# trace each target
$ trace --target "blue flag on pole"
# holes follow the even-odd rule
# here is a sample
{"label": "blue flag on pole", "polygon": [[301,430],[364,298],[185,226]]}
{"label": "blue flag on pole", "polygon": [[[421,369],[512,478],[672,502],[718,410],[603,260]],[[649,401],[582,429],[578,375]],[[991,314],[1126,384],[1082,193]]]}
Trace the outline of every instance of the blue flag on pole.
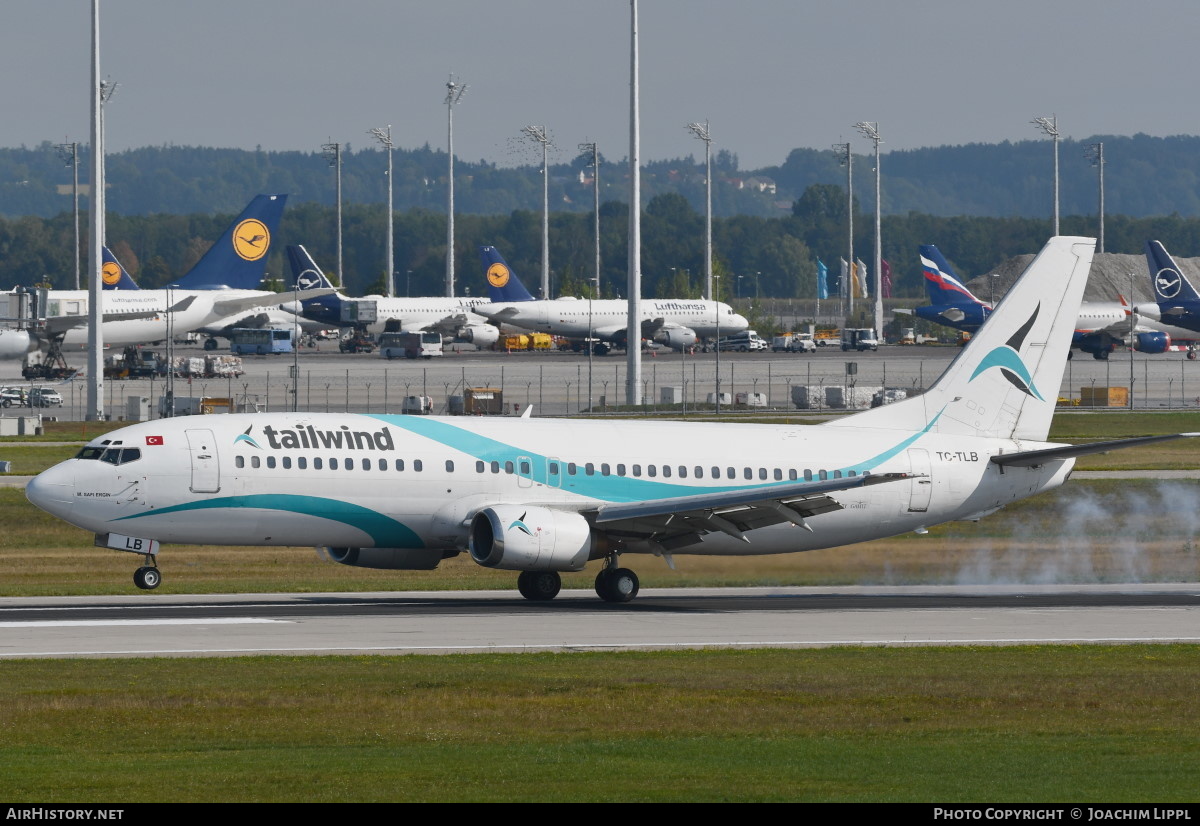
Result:
{"label": "blue flag on pole", "polygon": [[828,273],[827,267],[818,257],[817,264],[817,299],[825,299],[829,298],[828,281],[827,283]]}

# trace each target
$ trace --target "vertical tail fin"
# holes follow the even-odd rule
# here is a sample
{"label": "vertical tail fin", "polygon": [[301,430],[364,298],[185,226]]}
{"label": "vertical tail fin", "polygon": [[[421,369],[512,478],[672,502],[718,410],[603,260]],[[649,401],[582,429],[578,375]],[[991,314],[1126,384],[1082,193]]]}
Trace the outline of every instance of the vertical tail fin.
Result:
{"label": "vertical tail fin", "polygon": [[102,249],[102,285],[104,290],[136,290],[140,288],[108,248],[105,245]]}
{"label": "vertical tail fin", "polygon": [[193,290],[224,289],[228,288],[256,290],[261,288],[268,254],[276,236],[287,195],[257,195],[219,239],[190,271],[173,286]]}
{"label": "vertical tail fin", "polygon": [[1045,441],[1049,431],[1094,252],[1095,239],[1059,236],[1051,239],[997,306],[988,320],[930,388],[920,396],[851,416],[830,424],[1034,440]]}
{"label": "vertical tail fin", "polygon": [[1200,296],[1183,274],[1182,270],[1160,242],[1156,240],[1146,241],[1145,252],[1152,286],[1156,301],[1161,304],[1177,301],[1200,301]]}
{"label": "vertical tail fin", "polygon": [[504,260],[494,246],[481,246],[480,251],[491,302],[496,303],[527,301],[535,300]]}
{"label": "vertical tail fin", "polygon": [[964,300],[977,304],[985,304],[981,300],[974,296],[954,272],[939,250],[933,245],[920,245],[919,252],[928,295],[931,304],[936,305],[961,304]]}
{"label": "vertical tail fin", "polygon": [[286,253],[292,275],[292,280],[288,287],[294,286],[300,290],[327,288],[333,288],[332,284],[307,251],[303,245],[286,246]]}

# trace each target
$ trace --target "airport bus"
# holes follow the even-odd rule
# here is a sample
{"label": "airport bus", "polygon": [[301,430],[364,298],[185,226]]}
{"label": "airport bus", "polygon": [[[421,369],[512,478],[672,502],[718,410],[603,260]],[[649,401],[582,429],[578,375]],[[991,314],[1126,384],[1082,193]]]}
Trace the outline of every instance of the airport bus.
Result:
{"label": "airport bus", "polygon": [[289,353],[293,351],[294,344],[293,339],[294,331],[290,329],[260,328],[236,328],[231,331],[231,352],[235,354],[274,354]]}
{"label": "airport bus", "polygon": [[384,332],[380,338],[380,355],[386,359],[403,358],[415,359],[420,358],[430,358],[443,355],[443,344],[441,334],[436,332]]}

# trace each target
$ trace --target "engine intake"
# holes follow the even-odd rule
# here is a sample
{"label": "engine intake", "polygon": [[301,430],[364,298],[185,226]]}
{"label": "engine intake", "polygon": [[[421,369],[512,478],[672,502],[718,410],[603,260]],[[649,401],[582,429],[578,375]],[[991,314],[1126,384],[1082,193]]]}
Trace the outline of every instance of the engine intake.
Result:
{"label": "engine intake", "polygon": [[589,522],[578,514],[541,507],[500,505],[479,511],[472,519],[469,537],[470,554],[476,563],[488,568],[528,571],[580,571],[592,557],[598,543],[594,542]]}
{"label": "engine intake", "polygon": [[659,331],[655,338],[657,342],[679,351],[696,346],[697,342],[697,336],[693,329],[687,328],[671,328]]}
{"label": "engine intake", "polygon": [[1162,332],[1145,332],[1136,334],[1136,350],[1142,352],[1150,354],[1160,354],[1167,351],[1171,345],[1171,340],[1169,334]]}

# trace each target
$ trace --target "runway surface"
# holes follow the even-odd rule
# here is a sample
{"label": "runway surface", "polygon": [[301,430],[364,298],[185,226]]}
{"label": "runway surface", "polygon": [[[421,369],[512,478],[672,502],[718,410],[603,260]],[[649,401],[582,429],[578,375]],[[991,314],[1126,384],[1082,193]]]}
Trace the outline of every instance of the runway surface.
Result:
{"label": "runway surface", "polygon": [[895,586],[811,588],[647,589],[629,604],[606,604],[589,591],[565,591],[551,603],[530,603],[511,591],[326,593],[320,594],[26,598],[0,598],[0,658],[80,657],[403,654],[776,647],[1176,643],[1200,643],[1200,584],[1034,586]]}

